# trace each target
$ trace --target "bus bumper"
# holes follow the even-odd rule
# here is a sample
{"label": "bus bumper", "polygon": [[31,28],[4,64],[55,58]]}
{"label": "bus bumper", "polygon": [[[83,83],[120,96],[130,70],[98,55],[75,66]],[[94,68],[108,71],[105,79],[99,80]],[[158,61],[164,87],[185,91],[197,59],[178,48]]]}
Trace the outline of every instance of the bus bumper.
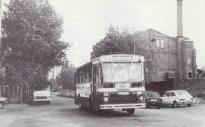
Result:
{"label": "bus bumper", "polygon": [[113,109],[131,109],[135,108],[133,109],[138,108],[145,108],[145,103],[136,103],[132,104],[104,104],[100,105],[100,109],[102,110]]}

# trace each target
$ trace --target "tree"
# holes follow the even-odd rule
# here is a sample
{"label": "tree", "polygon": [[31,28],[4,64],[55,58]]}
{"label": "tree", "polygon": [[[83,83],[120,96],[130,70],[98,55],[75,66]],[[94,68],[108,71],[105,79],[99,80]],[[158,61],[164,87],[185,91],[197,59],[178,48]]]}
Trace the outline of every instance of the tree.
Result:
{"label": "tree", "polygon": [[119,53],[129,54],[133,53],[133,41],[132,34],[128,34],[130,33],[126,31],[120,32],[119,33],[119,29],[112,26],[110,26],[107,33],[106,34],[105,38],[98,42],[97,44],[93,46],[93,49],[94,57],[98,57],[102,55],[110,54],[114,54]]}
{"label": "tree", "polygon": [[75,83],[74,79],[76,78],[74,78],[75,70],[76,70],[74,66],[69,64],[67,64],[63,66],[60,74],[59,75],[56,80],[60,86],[61,86],[65,89],[68,89],[73,90],[75,87]]}
{"label": "tree", "polygon": [[[22,87],[22,84],[32,85],[39,84],[39,81],[47,80],[47,76],[48,72],[51,68],[55,66],[62,65],[65,60],[66,62],[66,56],[65,51],[69,45],[69,44],[60,40],[62,32],[62,27],[63,23],[61,18],[56,14],[54,10],[50,5],[47,0],[10,0],[10,3],[6,5],[7,9],[3,16],[2,22],[3,34],[3,38],[2,40],[4,52],[2,56],[4,65],[8,69],[14,74],[17,79],[21,83],[19,83]],[[7,72],[7,77],[9,80],[13,80],[8,74]],[[13,69],[9,69],[10,68],[15,68]]]}
{"label": "tree", "polygon": [[148,73],[152,73],[150,72],[156,73],[156,70],[153,63],[153,54],[154,50],[155,49],[151,48],[155,46],[150,46],[154,43],[147,43],[148,41],[144,38],[140,36],[146,33],[140,32],[136,32],[138,33],[132,32],[134,33],[129,33],[127,30],[121,31],[117,28],[112,26],[110,26],[107,33],[105,37],[93,46],[93,56],[91,57],[98,57],[102,55],[113,54],[135,54],[144,56],[146,60],[145,63],[145,70],[149,70],[149,72],[145,71],[145,81],[146,79],[149,83],[151,78],[152,79],[156,78]]}

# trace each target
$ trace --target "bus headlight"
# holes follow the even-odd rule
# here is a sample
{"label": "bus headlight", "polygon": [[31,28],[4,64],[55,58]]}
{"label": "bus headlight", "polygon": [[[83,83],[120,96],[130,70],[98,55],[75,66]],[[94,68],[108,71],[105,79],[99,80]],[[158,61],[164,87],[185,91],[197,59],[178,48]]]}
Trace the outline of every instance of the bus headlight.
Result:
{"label": "bus headlight", "polygon": [[145,100],[146,99],[142,96],[138,96],[138,99],[136,99],[140,102],[144,102]]}
{"label": "bus headlight", "polygon": [[138,95],[142,95],[144,93],[142,91],[138,91],[137,93]]}
{"label": "bus headlight", "polygon": [[139,99],[141,101],[143,101],[144,97],[143,99],[143,96],[140,96]]}
{"label": "bus headlight", "polygon": [[103,88],[115,88],[115,84],[113,83],[105,83],[104,85],[103,83]]}
{"label": "bus headlight", "polygon": [[131,83],[131,88],[139,88],[143,86],[141,82],[137,82],[139,83]]}
{"label": "bus headlight", "polygon": [[108,94],[107,92],[106,92],[104,92],[104,98],[106,96],[107,98]]}
{"label": "bus headlight", "polygon": [[104,97],[104,102],[108,102],[108,97]]}

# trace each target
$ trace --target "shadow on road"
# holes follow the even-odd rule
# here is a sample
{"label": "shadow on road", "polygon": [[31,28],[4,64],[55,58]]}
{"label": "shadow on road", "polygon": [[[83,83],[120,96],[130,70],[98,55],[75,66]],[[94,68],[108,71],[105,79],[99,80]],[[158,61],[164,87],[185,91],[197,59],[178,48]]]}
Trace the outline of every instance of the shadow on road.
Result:
{"label": "shadow on road", "polygon": [[100,111],[93,113],[88,110],[80,110],[77,108],[73,108],[75,109],[60,109],[59,111],[64,113],[64,115],[71,115],[69,114],[85,117],[103,117],[101,118],[106,117],[143,117],[142,115],[138,115],[136,114],[130,115],[126,112],[118,110],[101,111]]}

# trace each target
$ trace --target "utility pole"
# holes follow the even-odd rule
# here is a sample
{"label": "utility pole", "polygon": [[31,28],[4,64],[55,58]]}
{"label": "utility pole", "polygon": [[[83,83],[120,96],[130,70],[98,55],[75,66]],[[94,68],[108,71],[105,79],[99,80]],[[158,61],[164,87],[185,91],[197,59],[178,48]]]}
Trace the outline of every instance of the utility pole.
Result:
{"label": "utility pole", "polygon": [[1,40],[2,36],[1,27],[1,18],[2,20],[1,16],[2,18],[1,13],[1,9],[2,11],[1,6],[2,1],[0,0],[0,57],[1,55]]}
{"label": "utility pole", "polygon": [[[2,53],[1,40],[2,36],[1,29],[1,9],[2,11],[1,6],[2,1],[0,0],[0,69],[2,70],[1,57]],[[0,87],[0,93],[2,93],[3,85],[1,82]],[[2,71],[1,70],[1,72],[2,72]],[[1,96],[1,95],[0,94],[0,96]]]}

